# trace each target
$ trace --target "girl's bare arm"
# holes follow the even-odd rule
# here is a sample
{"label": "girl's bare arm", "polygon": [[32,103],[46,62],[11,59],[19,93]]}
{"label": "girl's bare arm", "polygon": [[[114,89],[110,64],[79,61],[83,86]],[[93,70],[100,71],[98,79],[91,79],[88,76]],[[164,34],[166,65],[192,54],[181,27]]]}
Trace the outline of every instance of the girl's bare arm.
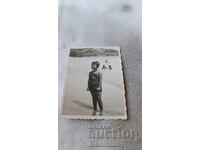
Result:
{"label": "girl's bare arm", "polygon": [[[88,79],[87,92],[89,89],[89,76]],[[90,73],[89,74],[90,76]]]}
{"label": "girl's bare arm", "polygon": [[101,72],[99,72],[100,85],[99,86],[100,90],[102,88],[102,84],[103,76]]}

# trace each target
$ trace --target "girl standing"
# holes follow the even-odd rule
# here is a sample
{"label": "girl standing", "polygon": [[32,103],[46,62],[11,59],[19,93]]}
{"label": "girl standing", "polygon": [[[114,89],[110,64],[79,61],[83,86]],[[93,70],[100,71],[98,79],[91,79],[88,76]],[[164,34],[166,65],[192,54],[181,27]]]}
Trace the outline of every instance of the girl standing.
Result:
{"label": "girl standing", "polygon": [[93,61],[91,65],[92,71],[89,72],[88,86],[87,90],[90,91],[92,97],[93,103],[93,110],[94,108],[92,115],[95,116],[96,116],[97,108],[97,103],[98,103],[100,110],[100,116],[104,115],[103,114],[103,105],[101,97],[102,93],[102,74],[98,69],[100,65],[101,64],[97,61]]}

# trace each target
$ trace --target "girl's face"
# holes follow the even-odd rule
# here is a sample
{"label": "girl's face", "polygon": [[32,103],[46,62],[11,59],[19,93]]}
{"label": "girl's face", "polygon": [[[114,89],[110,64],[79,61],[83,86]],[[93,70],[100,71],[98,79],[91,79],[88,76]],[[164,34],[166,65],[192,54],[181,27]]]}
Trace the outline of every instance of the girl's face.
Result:
{"label": "girl's face", "polygon": [[96,70],[97,70],[97,65],[96,64],[92,64],[91,67],[93,71]]}

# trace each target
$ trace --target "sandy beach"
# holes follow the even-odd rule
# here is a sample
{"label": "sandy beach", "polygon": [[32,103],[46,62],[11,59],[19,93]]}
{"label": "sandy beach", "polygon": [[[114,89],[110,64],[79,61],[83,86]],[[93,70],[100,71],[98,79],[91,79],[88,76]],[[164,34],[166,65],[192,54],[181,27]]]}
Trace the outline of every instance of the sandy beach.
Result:
{"label": "sandy beach", "polygon": [[[102,99],[104,107],[104,116],[122,116],[126,114],[125,104],[125,100],[123,83],[123,79],[120,61],[119,62],[119,57],[113,56],[109,56],[107,57],[84,57],[80,58],[74,57],[69,57],[66,78],[64,94],[63,100],[63,104],[62,115],[72,115],[87,116],[91,116],[93,109],[92,102],[92,98],[90,92],[86,90],[87,88],[88,74],[91,69],[91,61],[99,61],[101,65],[100,65],[99,69],[103,75],[103,84]],[[112,66],[112,70],[106,69],[102,69],[103,64]],[[104,63],[107,59],[108,63]]]}

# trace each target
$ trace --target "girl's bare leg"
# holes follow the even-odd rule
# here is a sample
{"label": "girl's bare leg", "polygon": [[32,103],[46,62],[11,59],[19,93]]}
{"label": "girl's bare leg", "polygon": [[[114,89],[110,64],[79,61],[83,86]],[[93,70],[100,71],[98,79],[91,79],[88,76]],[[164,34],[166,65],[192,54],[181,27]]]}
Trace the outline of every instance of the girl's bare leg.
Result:
{"label": "girl's bare leg", "polygon": [[92,115],[95,116],[96,116],[97,107],[97,103],[96,94],[95,92],[91,92],[93,103],[93,111]]}
{"label": "girl's bare leg", "polygon": [[100,110],[100,116],[104,115],[103,114],[103,103],[101,97],[102,92],[101,91],[97,91],[99,92],[96,92],[96,96],[97,100]]}

